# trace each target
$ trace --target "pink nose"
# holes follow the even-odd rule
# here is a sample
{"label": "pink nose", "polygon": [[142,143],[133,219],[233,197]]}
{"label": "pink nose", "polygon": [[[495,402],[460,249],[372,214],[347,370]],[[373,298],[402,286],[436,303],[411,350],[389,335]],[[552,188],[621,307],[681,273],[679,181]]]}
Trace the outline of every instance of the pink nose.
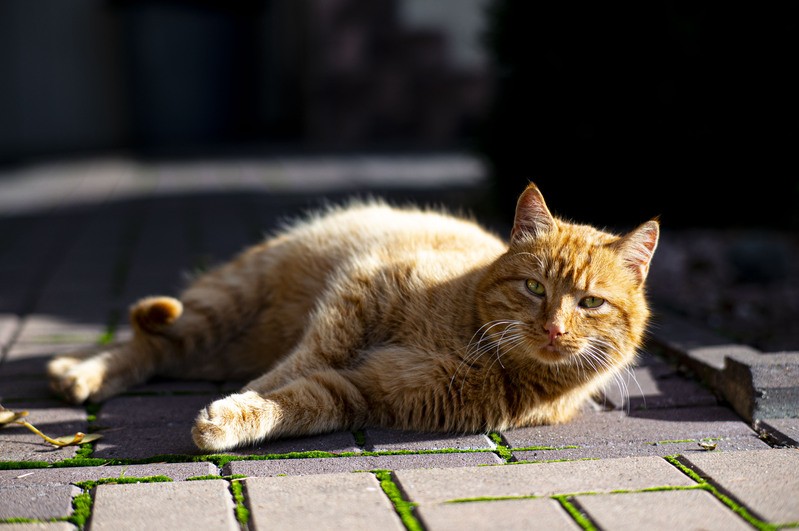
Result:
{"label": "pink nose", "polygon": [[545,329],[548,333],[550,342],[566,333],[563,323],[551,322],[545,326]]}

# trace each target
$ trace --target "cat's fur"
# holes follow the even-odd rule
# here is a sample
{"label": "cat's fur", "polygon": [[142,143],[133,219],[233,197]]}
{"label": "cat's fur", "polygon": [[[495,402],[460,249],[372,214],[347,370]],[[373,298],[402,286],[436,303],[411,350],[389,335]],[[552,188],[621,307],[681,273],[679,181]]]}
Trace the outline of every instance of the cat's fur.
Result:
{"label": "cat's fur", "polygon": [[538,188],[531,183],[519,198],[509,245],[469,220],[430,211],[394,208],[378,202],[356,204],[315,215],[244,251],[233,260],[197,278],[178,298],[146,297],[131,307],[133,340],[91,351],[56,356],[48,366],[52,388],[72,402],[101,401],[155,375],[197,379],[253,379],[239,392],[212,403],[198,414],[192,434],[199,449],[218,451],[279,436],[302,435],[374,425],[404,429],[473,432],[568,421],[599,388],[633,362],[650,316],[643,287],[659,235],[659,223],[654,219],[621,236],[552,217]]}

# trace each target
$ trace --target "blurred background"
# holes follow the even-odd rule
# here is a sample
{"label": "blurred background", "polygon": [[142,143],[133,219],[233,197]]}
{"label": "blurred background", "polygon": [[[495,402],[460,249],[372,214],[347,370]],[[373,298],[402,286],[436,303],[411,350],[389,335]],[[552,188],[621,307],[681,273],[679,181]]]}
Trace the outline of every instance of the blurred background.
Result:
{"label": "blurred background", "polygon": [[796,2],[753,4],[701,1],[655,1],[607,5],[593,2],[542,3],[517,0],[39,0],[2,0],[0,10],[0,163],[20,165],[47,159],[119,153],[134,157],[269,156],[276,154],[463,152],[482,160],[492,191],[480,206],[507,220],[518,192],[529,179],[538,182],[560,215],[610,225],[659,216],[670,226],[762,226],[797,229],[799,193],[796,158],[799,123],[796,80],[799,8]]}
{"label": "blurred background", "polygon": [[[188,192],[180,200],[189,205],[192,181],[199,188],[235,177],[237,183],[278,182],[280,190],[301,179],[304,198],[383,187],[410,186],[429,190],[421,198],[464,208],[504,229],[511,223],[517,196],[529,181],[537,182],[555,214],[604,227],[625,228],[659,215],[665,231],[651,274],[652,293],[670,307],[765,350],[796,348],[799,343],[799,170],[797,166],[799,123],[797,68],[799,2],[742,3],[700,0],[609,3],[497,0],[1,0],[0,5],[0,207],[6,241],[18,202],[68,197],[75,174],[115,172],[117,180],[96,192],[80,180],[90,194],[168,186]],[[211,212],[211,196],[191,211]]]}

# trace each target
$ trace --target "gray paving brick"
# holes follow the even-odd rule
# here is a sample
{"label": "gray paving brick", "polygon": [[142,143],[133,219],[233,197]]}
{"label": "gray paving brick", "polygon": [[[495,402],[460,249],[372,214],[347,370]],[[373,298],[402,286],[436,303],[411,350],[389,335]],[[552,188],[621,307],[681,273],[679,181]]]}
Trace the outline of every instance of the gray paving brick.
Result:
{"label": "gray paving brick", "polygon": [[101,427],[102,438],[95,445],[94,457],[109,458],[145,458],[163,454],[197,454],[198,451],[191,438],[191,428],[198,411],[215,398],[211,395],[184,395],[172,396],[122,396],[113,398],[104,403],[98,415],[96,424]]}
{"label": "gray paving brick", "polygon": [[90,527],[91,531],[100,531],[107,530],[116,531],[120,529],[149,531],[155,529],[191,530],[196,529],[226,529],[232,531],[238,531],[239,527],[235,519],[233,509],[234,505],[226,480],[205,480],[180,482],[124,484],[109,484],[99,485],[96,489]]}
{"label": "gray paving brick", "polygon": [[251,528],[256,531],[268,529],[311,529],[318,530],[367,529],[404,530],[404,527],[374,475],[366,473],[328,474],[309,476],[293,476],[266,478],[249,478],[244,483],[248,502],[251,512]]}
{"label": "gray paving brick", "polygon": [[429,531],[461,531],[467,529],[474,531],[516,530],[523,531],[534,529],[543,529],[555,531],[581,530],[581,527],[574,522],[560,504],[552,499],[538,499],[502,500],[464,503],[424,505],[418,508],[418,516]]}
{"label": "gray paving brick", "polygon": [[34,485],[28,486],[0,487],[0,519],[20,518],[41,519],[57,518],[69,516],[72,511],[72,497],[80,492],[79,488],[69,485],[59,485],[53,486]]}
{"label": "gray paving brick", "polygon": [[663,486],[693,485],[695,483],[664,460],[656,457],[633,457],[624,459],[491,466],[485,467],[466,467],[442,470],[438,469],[416,470],[400,470],[395,473],[396,480],[412,501],[424,504],[466,498],[513,496],[545,496],[583,492],[607,492],[620,489],[632,490]]}
{"label": "gray paving brick", "polygon": [[4,531],[76,531],[77,527],[67,522],[32,522],[29,523],[0,524],[0,528]]}
{"label": "gray paving brick", "polygon": [[100,430],[104,437],[96,442],[92,457],[107,459],[115,458],[122,459],[143,459],[161,455],[173,454],[184,455],[200,455],[198,448],[194,445],[191,435],[191,422],[184,423],[171,423],[165,426],[154,425],[150,426],[136,425],[122,426],[108,430]]}
{"label": "gray paving brick", "polygon": [[0,403],[5,403],[3,401],[25,399],[39,399],[51,396],[48,382],[43,374],[37,375],[29,375],[5,376],[0,371]]}
{"label": "gray paving brick", "polygon": [[320,451],[333,453],[350,452],[358,452],[359,448],[352,433],[342,431],[305,437],[287,438],[282,438],[264,442],[259,444],[231,451],[225,453],[242,456],[272,454],[282,454],[292,452]]}
{"label": "gray paving brick", "polygon": [[744,448],[765,447],[755,432],[732,411],[720,406],[705,407],[661,409],[632,412],[628,415],[620,411],[587,413],[566,424],[533,427],[506,431],[502,434],[512,448],[577,446],[582,447],[628,447],[632,455],[639,453],[652,454],[652,448],[636,448],[636,446],[651,446],[662,441],[697,441],[703,438],[720,438],[719,444],[743,446]]}
{"label": "gray paving brick", "polygon": [[760,427],[769,433],[779,442],[786,445],[799,446],[799,418],[785,418],[783,419],[765,419],[759,422]]}
{"label": "gray paving brick", "polygon": [[619,375],[620,381],[611,381],[606,387],[604,394],[606,400],[605,405],[618,409],[634,410],[691,406],[712,406],[718,404],[715,395],[696,381],[684,375],[674,366],[653,355],[644,353],[637,366],[628,373]]}
{"label": "gray paving brick", "polygon": [[175,481],[179,481],[194,477],[218,474],[218,469],[214,464],[207,462],[195,463],[165,463],[101,466],[71,467],[6,470],[0,470],[0,488],[20,486],[43,485],[65,485],[85,481],[90,481],[108,478],[166,476]]}
{"label": "gray paving brick", "polygon": [[[0,461],[37,461],[54,462],[75,456],[78,447],[72,446],[60,448],[55,448],[40,437],[22,426],[14,425],[4,426],[0,432]],[[7,404],[8,408],[17,411],[27,410],[30,414],[24,419],[48,436],[55,437],[74,434],[79,431],[87,432],[86,412],[82,407],[69,407],[54,401],[26,402]]]}
{"label": "gray paving brick", "polygon": [[743,531],[752,529],[750,525],[708,492],[700,490],[688,491],[664,491],[639,493],[581,496],[576,496],[575,501],[600,528],[618,531],[638,531],[644,529],[700,529],[704,531]]}
{"label": "gray paving brick", "polygon": [[421,454],[375,456],[363,456],[332,458],[316,458],[232,461],[223,468],[223,475],[236,474],[254,476],[301,475],[364,471],[380,469],[395,470],[414,468],[439,468],[499,464],[503,461],[491,452],[469,453]]}
{"label": "gray paving brick", "polygon": [[[576,448],[570,448],[551,450],[514,451],[512,456],[519,461],[544,461],[561,460],[618,458],[638,456],[655,456],[690,455],[709,451],[699,445],[698,441],[663,441],[655,443],[636,441],[616,441],[586,445]],[[758,438],[752,437],[707,441],[717,446],[713,451],[764,450],[771,450],[770,446]]]}
{"label": "gray paving brick", "polygon": [[495,448],[494,443],[486,436],[482,434],[470,435],[463,435],[440,433],[431,433],[394,430],[378,428],[366,428],[364,432],[366,449],[372,451],[399,450],[418,450],[459,449],[490,449]]}
{"label": "gray paving brick", "polygon": [[17,315],[10,313],[0,313],[0,352],[9,345],[17,330],[20,321]]}
{"label": "gray paving brick", "polygon": [[799,476],[796,471],[799,470],[799,449],[773,449],[766,452],[753,451],[714,453],[686,456],[687,463],[703,477],[708,479],[731,495],[761,518],[772,523],[799,523]]}

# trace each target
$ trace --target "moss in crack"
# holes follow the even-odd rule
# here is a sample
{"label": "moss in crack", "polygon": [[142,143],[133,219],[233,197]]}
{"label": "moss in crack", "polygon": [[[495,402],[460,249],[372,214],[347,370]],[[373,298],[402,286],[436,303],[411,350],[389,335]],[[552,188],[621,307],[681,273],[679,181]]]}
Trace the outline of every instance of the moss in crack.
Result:
{"label": "moss in crack", "polygon": [[91,514],[93,502],[89,489],[85,489],[85,490],[73,498],[72,503],[73,511],[67,520],[75,525],[80,529],[84,529],[86,524]]}
{"label": "moss in crack", "polygon": [[755,517],[744,507],[728,496],[720,492],[718,488],[708,482],[688,466],[682,462],[678,456],[667,456],[663,458],[689,477],[698,483],[700,488],[708,491],[733,511],[757,529],[761,531],[772,531],[778,529],[778,526],[763,521]]}
{"label": "moss in crack", "polygon": [[379,481],[383,491],[392,503],[398,515],[408,531],[423,531],[421,524],[412,512],[416,504],[408,501],[404,498],[399,488],[394,481],[392,476],[392,472],[388,470],[373,470],[372,472]]}
{"label": "moss in crack", "polygon": [[497,455],[507,463],[511,462],[513,459],[513,455],[509,447],[498,432],[489,432],[487,435],[491,441],[495,444],[495,451]]}
{"label": "moss in crack", "polygon": [[241,478],[231,479],[229,485],[230,491],[233,497],[235,505],[235,512],[236,518],[240,525],[245,529],[249,522],[250,516],[250,510],[246,507]]}
{"label": "moss in crack", "polygon": [[596,525],[569,500],[567,496],[552,496],[552,499],[558,501],[561,505],[581,528],[587,531],[598,531]]}
{"label": "moss in crack", "polygon": [[358,430],[352,433],[355,440],[356,445],[360,448],[363,448],[365,445],[365,435],[363,431],[362,430]]}

